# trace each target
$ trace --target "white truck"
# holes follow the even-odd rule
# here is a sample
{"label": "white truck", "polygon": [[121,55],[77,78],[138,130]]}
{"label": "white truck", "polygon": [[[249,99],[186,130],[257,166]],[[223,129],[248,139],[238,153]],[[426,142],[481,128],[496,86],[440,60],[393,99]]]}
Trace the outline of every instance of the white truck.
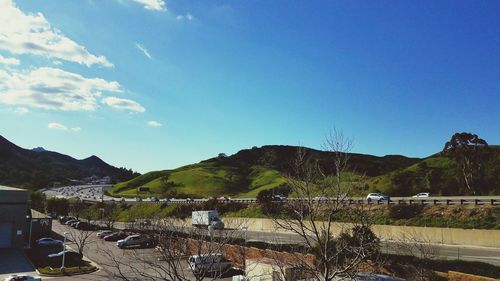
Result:
{"label": "white truck", "polygon": [[192,214],[192,225],[196,227],[200,227],[206,228],[213,227],[213,229],[224,229],[224,224],[220,219],[217,211],[212,210],[210,211],[193,211]]}

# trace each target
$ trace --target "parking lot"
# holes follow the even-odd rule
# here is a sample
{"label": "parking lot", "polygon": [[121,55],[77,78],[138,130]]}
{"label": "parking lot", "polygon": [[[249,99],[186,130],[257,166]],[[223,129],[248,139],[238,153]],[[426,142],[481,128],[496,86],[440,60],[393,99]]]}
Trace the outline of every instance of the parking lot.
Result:
{"label": "parking lot", "polygon": [[16,249],[1,249],[0,254],[0,280],[2,280],[10,275],[15,274],[23,274],[36,275],[34,268],[30,261],[27,259],[22,250]]}
{"label": "parking lot", "polygon": [[[98,238],[94,234],[90,239],[84,251],[85,256],[99,265],[100,270],[94,273],[72,277],[66,280],[122,280],[119,277],[119,270],[113,264],[111,257],[119,259],[121,263],[126,264],[136,265],[135,267],[141,268],[149,274],[154,275],[158,275],[158,280],[163,279],[159,276],[158,269],[154,266],[143,264],[138,264],[138,261],[134,257],[135,255],[139,255],[143,258],[155,261],[155,265],[167,266],[167,262],[157,262],[157,255],[153,248],[130,249],[120,249],[116,246],[116,242],[108,242]],[[68,226],[62,225],[55,220],[53,223],[53,230],[56,234],[61,235],[67,230]],[[141,278],[134,272],[125,270],[122,273],[133,280],[133,276],[141,280]],[[230,272],[229,275],[217,280],[222,280],[229,281],[233,279]],[[187,276],[191,274],[186,261],[184,269]],[[213,278],[208,277],[203,280],[212,280]],[[70,241],[68,242],[69,247],[73,247]],[[65,277],[57,279],[66,281]],[[195,280],[194,275],[191,279],[191,280]],[[136,254],[131,254],[134,250]]]}

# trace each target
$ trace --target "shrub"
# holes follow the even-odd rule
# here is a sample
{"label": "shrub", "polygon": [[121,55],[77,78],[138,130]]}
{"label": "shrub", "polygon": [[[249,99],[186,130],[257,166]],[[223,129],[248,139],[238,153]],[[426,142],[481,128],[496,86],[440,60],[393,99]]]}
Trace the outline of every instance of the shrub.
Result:
{"label": "shrub", "polygon": [[389,211],[389,215],[391,219],[410,219],[415,217],[421,214],[423,210],[423,206],[421,205],[395,205],[390,207]]}

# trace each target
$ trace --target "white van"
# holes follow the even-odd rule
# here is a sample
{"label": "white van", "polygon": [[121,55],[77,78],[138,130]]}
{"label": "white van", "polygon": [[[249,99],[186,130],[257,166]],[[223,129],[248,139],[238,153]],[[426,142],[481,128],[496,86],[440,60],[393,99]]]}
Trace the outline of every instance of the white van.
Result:
{"label": "white van", "polygon": [[232,268],[232,262],[228,260],[221,254],[217,254],[206,254],[190,256],[188,262],[190,269],[196,274],[203,274],[216,272],[219,273],[223,273],[227,271]]}

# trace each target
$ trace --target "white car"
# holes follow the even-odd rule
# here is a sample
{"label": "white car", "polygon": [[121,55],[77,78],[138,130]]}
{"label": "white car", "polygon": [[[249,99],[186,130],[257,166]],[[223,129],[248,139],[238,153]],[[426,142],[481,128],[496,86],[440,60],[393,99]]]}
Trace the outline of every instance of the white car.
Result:
{"label": "white car", "polygon": [[222,273],[227,271],[232,268],[232,263],[228,260],[221,254],[217,254],[206,254],[190,256],[188,262],[190,269],[196,274],[204,274],[213,272]]}
{"label": "white car", "polygon": [[4,281],[39,281],[43,280],[39,277],[36,277],[28,275],[11,275],[4,279]]}
{"label": "white car", "polygon": [[101,238],[101,239],[105,237],[106,236],[113,234],[113,231],[108,230],[104,230],[104,231],[97,232],[96,236],[99,238]]}
{"label": "white car", "polygon": [[366,200],[369,201],[389,201],[390,199],[390,197],[389,196],[382,193],[371,193],[367,195]]}
{"label": "white car", "polygon": [[60,240],[58,240],[48,237],[50,238],[43,238],[36,240],[37,245],[41,246],[45,246],[49,247],[54,246],[60,246],[64,243]]}
{"label": "white car", "polygon": [[430,197],[430,193],[428,192],[421,192],[423,193],[419,193],[411,197],[418,198],[426,198]]}

